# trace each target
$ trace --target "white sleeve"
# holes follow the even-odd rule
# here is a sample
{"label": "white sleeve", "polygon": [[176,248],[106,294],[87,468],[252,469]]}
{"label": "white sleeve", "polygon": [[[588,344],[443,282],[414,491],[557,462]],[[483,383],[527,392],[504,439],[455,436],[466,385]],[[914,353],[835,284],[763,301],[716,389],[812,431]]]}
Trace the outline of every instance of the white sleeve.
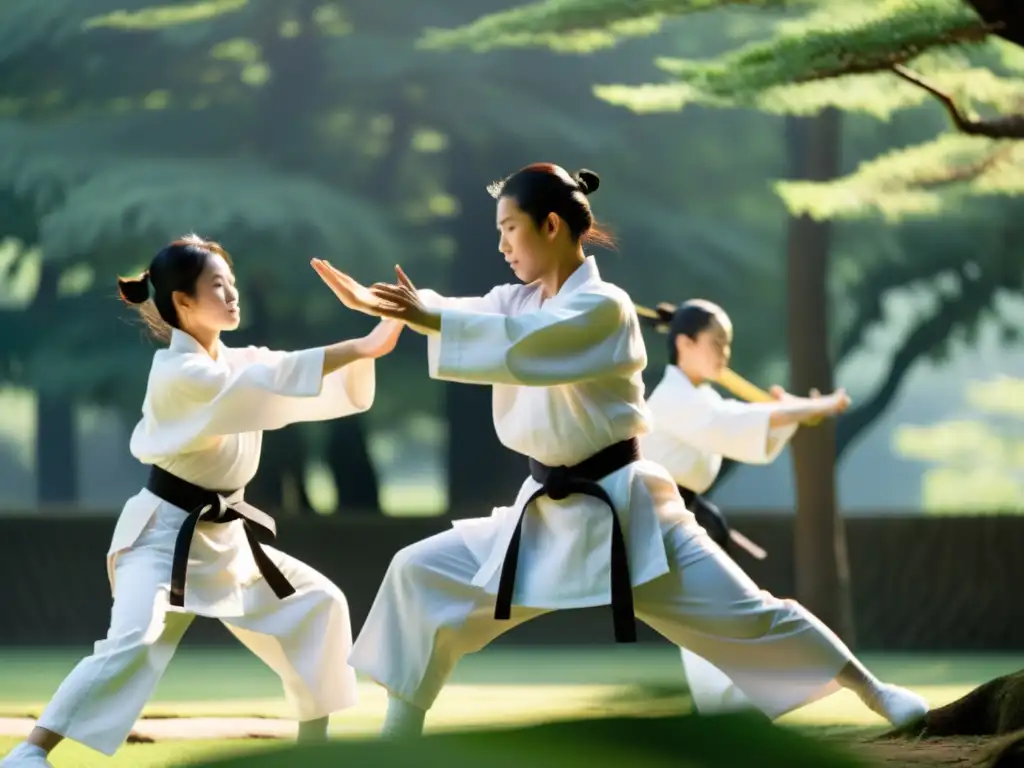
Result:
{"label": "white sleeve", "polygon": [[451,309],[441,309],[441,331],[428,337],[429,372],[433,378],[467,383],[542,386],[569,384],[624,372],[631,373],[646,366],[646,352],[638,326],[629,322],[625,306],[606,294],[578,292],[558,306],[515,316]]}
{"label": "white sleeve", "polygon": [[[322,373],[324,352],[323,347],[299,352],[286,352],[271,350],[267,348],[251,346],[243,349],[249,364],[260,365],[272,370],[282,365],[287,365],[291,356],[314,353],[318,361],[316,365],[320,381],[316,394],[312,396],[299,395],[301,400],[291,398],[286,410],[296,417],[287,419],[287,423],[327,420],[365,412],[372,406],[375,396],[375,361],[371,359],[358,359],[323,377]],[[241,351],[228,348],[229,354]]]}
{"label": "white sleeve", "polygon": [[201,355],[177,355],[154,366],[151,373],[142,428],[132,436],[133,455],[166,455],[183,451],[196,440],[223,435],[282,428],[292,423],[333,419],[369,410],[375,395],[375,369],[373,360],[359,360],[327,376],[323,376],[324,348],[316,348],[294,352],[278,352],[257,348],[224,351],[228,354],[244,355],[247,363],[230,371]]}
{"label": "white sleeve", "polygon": [[781,427],[770,428],[767,443],[766,459],[765,463],[769,463],[775,460],[783,451],[797,431],[800,425],[798,424],[793,424]]}
{"label": "white sleeve", "polygon": [[425,306],[431,310],[438,310],[453,309],[474,312],[501,314],[506,312],[505,299],[511,286],[504,285],[495,287],[483,296],[475,297],[446,297],[430,289],[417,289],[417,295]]}
{"label": "white sleeve", "polygon": [[796,429],[796,425],[774,429],[769,426],[772,404],[748,403],[735,400],[689,398],[671,403],[665,418],[659,420],[659,427],[673,434],[676,438],[705,452],[719,454],[735,461],[751,464],[767,464],[774,460],[782,451]]}

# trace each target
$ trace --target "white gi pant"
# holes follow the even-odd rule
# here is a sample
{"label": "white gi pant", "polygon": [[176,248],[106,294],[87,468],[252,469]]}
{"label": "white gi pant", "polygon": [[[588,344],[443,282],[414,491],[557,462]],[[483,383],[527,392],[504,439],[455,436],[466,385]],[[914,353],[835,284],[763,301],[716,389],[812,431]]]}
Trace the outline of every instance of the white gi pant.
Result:
{"label": "white gi pant", "polygon": [[727,675],[711,663],[686,648],[681,648],[681,655],[684,674],[694,708],[698,713],[709,714],[739,711],[753,706],[749,700]]}
{"label": "white gi pant", "polygon": [[[82,660],[65,679],[36,725],[78,742],[107,755],[113,755],[128,736],[196,614],[169,607],[169,588],[174,539],[184,515],[165,504],[132,547],[117,556],[110,627],[105,639],[96,643],[92,655]],[[270,547],[264,549],[297,591],[282,601],[261,577],[241,588],[243,615],[220,618],[230,631],[281,677],[287,700],[299,721],[315,720],[356,704],[356,674],[346,661],[353,640],[347,600],[335,585],[312,568]],[[197,578],[202,578],[202,563],[197,563]]]}
{"label": "white gi pant", "polygon": [[[635,616],[679,647],[687,648],[720,668],[755,705],[772,719],[839,690],[837,675],[854,656],[836,635],[798,603],[765,593],[702,532],[679,524],[664,534],[671,571],[634,589]],[[384,686],[392,695],[425,710],[431,707],[458,660],[465,654],[477,651],[514,626],[548,611],[514,605],[510,621],[493,619],[495,597],[470,583],[480,566],[457,530],[449,530],[409,546],[395,555],[349,659],[354,668]],[[696,536],[707,556],[679,567],[684,550],[692,552]]]}

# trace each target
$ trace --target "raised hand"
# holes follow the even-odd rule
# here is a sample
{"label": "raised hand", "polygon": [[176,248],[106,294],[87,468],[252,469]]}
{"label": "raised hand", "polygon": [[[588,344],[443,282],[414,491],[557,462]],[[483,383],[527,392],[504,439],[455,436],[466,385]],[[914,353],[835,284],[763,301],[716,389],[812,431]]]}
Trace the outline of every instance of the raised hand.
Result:
{"label": "raised hand", "polygon": [[318,259],[313,259],[310,264],[324,282],[344,305],[350,309],[374,316],[380,316],[384,314],[380,309],[379,302],[370,291],[352,278],[331,265],[326,261]]}
{"label": "raised hand", "polygon": [[830,403],[832,407],[832,415],[837,415],[846,411],[852,402],[845,389],[840,388],[826,398]]}
{"label": "raised hand", "polygon": [[844,389],[840,389],[829,395],[823,396],[818,389],[811,389],[807,398],[803,398],[792,394],[786,391],[780,386],[774,385],[768,391],[776,402],[794,402],[801,401],[814,409],[815,413],[803,419],[801,423],[811,426],[820,423],[823,419],[836,416],[843,412],[849,407],[851,400]]}
{"label": "raised hand", "polygon": [[809,401],[819,406],[819,413],[803,422],[809,425],[818,424],[822,419],[837,416],[847,410],[852,401],[844,389],[839,389],[829,395],[821,395],[817,389],[811,389]]}
{"label": "raised hand", "polygon": [[400,265],[396,265],[395,268],[399,284],[415,292],[416,288],[404,272]]}
{"label": "raised hand", "polygon": [[440,316],[429,310],[421,301],[415,288],[400,266],[395,266],[399,284],[376,283],[369,289],[377,304],[377,308],[381,315],[403,321],[418,330],[423,329],[436,331],[440,329]]}

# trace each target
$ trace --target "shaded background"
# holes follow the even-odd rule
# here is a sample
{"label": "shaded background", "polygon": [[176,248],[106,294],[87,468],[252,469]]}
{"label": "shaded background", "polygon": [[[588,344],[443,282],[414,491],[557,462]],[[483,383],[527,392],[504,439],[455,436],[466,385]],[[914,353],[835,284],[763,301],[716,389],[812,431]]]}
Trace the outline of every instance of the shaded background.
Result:
{"label": "shaded background", "polygon": [[[823,113],[807,119],[746,109],[630,109],[596,85],[656,81],[659,56],[707,58],[765,33],[750,14],[727,10],[662,23],[656,33],[587,55],[546,50],[426,50],[416,44],[429,27],[455,27],[515,4],[502,0],[377,1],[215,0],[158,7],[126,0],[22,0],[0,8],[0,580],[0,645],[82,645],[103,635],[109,602],[103,559],[119,506],[143,484],[146,472],[127,452],[154,346],[116,299],[114,277],[142,270],[163,242],[191,230],[222,242],[235,258],[244,307],[244,326],[230,341],[292,350],[365,333],[373,321],[342,309],[308,266],[310,256],[327,257],[363,280],[387,279],[398,261],[417,284],[451,294],[475,294],[510,278],[498,250],[487,183],[537,159],[594,169],[603,177],[594,210],[620,237],[619,251],[598,254],[603,274],[643,304],[705,297],[726,306],[735,325],[734,368],[759,384],[792,384],[791,362],[824,336],[828,354],[809,362],[851,392],[855,406],[835,428],[835,451],[805,459],[804,479],[836,476],[835,509],[847,526],[850,583],[815,597],[812,581],[831,582],[830,564],[794,565],[795,481],[790,450],[770,467],[731,467],[711,496],[772,553],[766,563],[742,563],[767,589],[800,596],[859,646],[875,649],[1014,649],[1024,646],[1024,618],[1011,611],[1022,575],[1013,560],[1024,530],[1019,514],[1024,482],[1024,356],[1016,341],[1022,318],[1019,202],[1007,197],[946,215],[895,222],[880,216],[826,224],[792,217],[771,184],[781,178],[825,179],[852,173],[864,161],[931,136],[946,125],[941,108],[923,102],[885,115]],[[281,545],[336,579],[349,596],[358,628],[391,555],[400,546],[509,499],[522,480],[526,460],[501,448],[493,434],[489,389],[430,381],[422,337],[406,333],[395,353],[379,363],[378,401],[367,415],[266,434],[261,470],[247,497],[280,517]],[[611,634],[606,610],[546,618],[502,640],[523,643],[608,642]],[[666,363],[664,338],[650,334],[647,385],[656,384]],[[827,525],[805,529],[805,545],[846,548]],[[191,631],[189,643],[226,642],[227,634],[211,622]],[[830,322],[793,321],[820,298]],[[852,618],[841,619],[842,589],[852,601]],[[834,510],[825,503],[810,513],[827,522]],[[825,294],[814,280],[824,270]]]}

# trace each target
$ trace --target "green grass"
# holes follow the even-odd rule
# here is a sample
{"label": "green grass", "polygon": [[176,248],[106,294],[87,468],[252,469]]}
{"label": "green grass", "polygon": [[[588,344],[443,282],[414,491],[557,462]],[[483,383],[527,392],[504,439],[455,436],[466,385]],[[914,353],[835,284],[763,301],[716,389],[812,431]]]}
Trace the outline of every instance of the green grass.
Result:
{"label": "green grass", "polygon": [[[682,686],[678,653],[672,646],[651,646],[535,649],[495,648],[465,658],[430,716],[429,727],[435,730],[632,713],[651,714],[685,711],[688,705]],[[145,713],[150,716],[242,716],[287,717],[277,678],[245,650],[184,648],[179,652]],[[981,682],[1024,666],[1024,655],[931,655],[865,654],[864,661],[880,678],[915,688],[937,706],[955,699]],[[76,650],[0,650],[0,717],[36,715],[64,676],[87,649]],[[112,761],[74,744],[61,745],[51,760],[56,768],[84,768],[91,765],[132,766],[142,768],[183,765],[192,760],[276,744],[275,740],[210,741],[178,741],[124,747]],[[881,728],[883,723],[845,691],[783,718],[784,724],[821,733],[858,732]],[[332,734],[337,737],[371,735],[379,729],[386,701],[383,690],[369,683],[362,684],[360,705],[332,719]],[[668,693],[658,700],[640,698],[645,690],[664,689]],[[6,752],[17,740],[0,738],[0,755]]]}

